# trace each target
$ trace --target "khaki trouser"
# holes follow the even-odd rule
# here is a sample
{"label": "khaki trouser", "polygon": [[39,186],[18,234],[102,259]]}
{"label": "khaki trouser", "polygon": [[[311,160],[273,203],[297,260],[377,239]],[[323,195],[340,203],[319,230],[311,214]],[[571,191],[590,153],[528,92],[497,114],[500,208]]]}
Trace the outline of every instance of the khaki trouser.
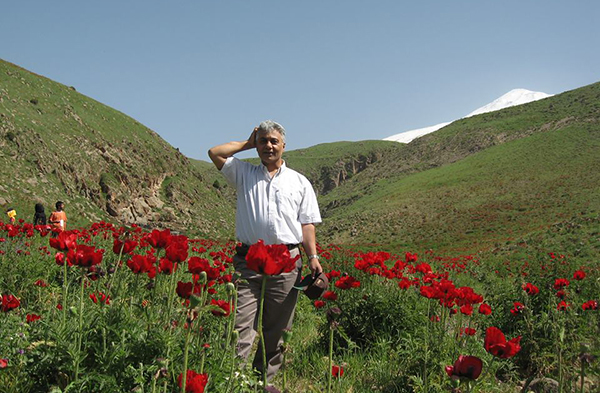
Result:
{"label": "khaki trouser", "polygon": [[[280,348],[283,342],[282,335],[283,330],[291,328],[298,295],[298,291],[292,287],[300,281],[302,264],[301,257],[296,263],[297,269],[289,273],[267,277],[263,314],[263,329],[265,340],[267,367],[267,379],[271,379],[275,375],[282,364],[283,356]],[[262,279],[261,275],[247,268],[245,259],[239,255],[235,255],[233,260],[236,272],[241,276],[242,280],[238,284],[238,301],[236,313],[235,328],[240,334],[237,347],[237,354],[246,361],[249,356],[252,346],[257,333],[259,304],[260,298]],[[253,367],[262,373],[262,348],[260,344],[253,360]],[[300,253],[297,248],[290,251],[290,255],[294,257]]]}

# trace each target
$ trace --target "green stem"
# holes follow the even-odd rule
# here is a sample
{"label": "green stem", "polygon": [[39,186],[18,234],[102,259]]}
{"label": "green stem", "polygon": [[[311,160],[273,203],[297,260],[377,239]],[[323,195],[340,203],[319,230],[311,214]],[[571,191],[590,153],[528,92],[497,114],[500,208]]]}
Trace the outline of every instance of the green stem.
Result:
{"label": "green stem", "polygon": [[75,369],[74,380],[76,381],[78,380],[79,368],[81,357],[81,350],[83,331],[83,301],[84,293],[85,279],[82,274],[81,280],[80,293],[79,316],[79,332],[77,346],[77,353],[75,363]]}
{"label": "green stem", "polygon": [[183,376],[182,380],[181,393],[185,393],[186,384],[187,380],[188,354],[189,350],[189,344],[191,333],[192,327],[192,323],[191,319],[188,323],[184,352],[184,361]]}
{"label": "green stem", "polygon": [[328,385],[327,392],[330,393],[331,391],[332,378],[333,366],[332,358],[333,352],[333,343],[334,331],[333,326],[330,325],[329,344],[329,357],[328,378]]}
{"label": "green stem", "polygon": [[63,315],[63,327],[65,327],[68,308],[67,300],[68,290],[68,274],[67,267],[68,269],[68,264],[66,256],[65,255],[63,266],[63,295],[62,299]]}
{"label": "green stem", "polygon": [[[111,278],[110,279],[107,290],[108,294],[107,295],[111,293],[112,291],[112,285],[115,278],[116,277],[121,263],[122,253],[124,246],[124,244],[121,248],[116,266],[115,265],[115,270]],[[117,295],[116,291],[113,295],[113,300]],[[120,284],[120,279],[119,281],[119,286]]]}
{"label": "green stem", "polygon": [[430,335],[430,328],[431,322],[429,314],[430,312],[431,300],[428,300],[427,303],[428,307],[427,308],[427,324],[426,343],[423,370],[424,392],[427,393],[429,392],[427,367],[429,347]]}
{"label": "green stem", "polygon": [[265,291],[266,289],[267,275],[263,275],[262,279],[259,311],[258,328],[258,332],[260,340],[262,352],[262,360],[263,368],[262,372],[263,380],[263,388],[267,388],[267,372],[266,351],[266,347],[264,338],[263,327],[263,314]]}

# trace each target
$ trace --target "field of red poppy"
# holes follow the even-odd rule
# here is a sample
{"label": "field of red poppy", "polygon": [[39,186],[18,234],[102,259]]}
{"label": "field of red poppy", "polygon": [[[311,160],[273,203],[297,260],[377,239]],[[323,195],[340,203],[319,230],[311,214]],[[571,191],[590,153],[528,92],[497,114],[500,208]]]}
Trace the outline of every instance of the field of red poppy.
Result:
{"label": "field of red poppy", "polygon": [[[544,382],[561,392],[591,392],[600,390],[600,368],[596,359],[600,354],[600,272],[597,262],[574,257],[559,249],[549,249],[528,258],[486,259],[476,255],[440,256],[431,251],[419,254],[409,249],[391,253],[375,249],[361,250],[334,245],[321,245],[319,252],[331,284],[330,289],[316,302],[300,297],[293,331],[286,334],[285,365],[273,383],[282,392],[498,392],[537,391]],[[102,222],[54,236],[45,228],[22,223],[16,225],[0,224],[0,392],[259,392],[262,381],[234,357],[237,334],[232,328],[236,300],[235,277],[231,263],[236,244],[171,234],[168,230],[147,232],[138,227],[121,228]],[[286,270],[289,262],[284,252],[258,244],[249,256],[255,269],[271,275]]]}

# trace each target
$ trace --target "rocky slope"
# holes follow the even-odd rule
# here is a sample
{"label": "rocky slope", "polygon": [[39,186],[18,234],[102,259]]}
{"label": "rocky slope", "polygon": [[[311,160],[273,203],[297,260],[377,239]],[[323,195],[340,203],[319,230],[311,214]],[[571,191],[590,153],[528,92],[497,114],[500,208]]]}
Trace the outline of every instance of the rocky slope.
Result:
{"label": "rocky slope", "polygon": [[195,228],[201,233],[210,234],[232,233],[233,209],[228,199],[222,199],[219,190],[205,180],[205,175],[185,157],[151,130],[125,115],[78,93],[75,88],[62,85],[37,75],[4,61],[0,61],[0,171],[3,180],[0,186],[0,204],[17,208],[20,217],[29,220],[35,203],[42,202],[49,212],[57,199],[65,200],[69,218],[74,224],[100,220],[112,220],[122,223],[152,226],[166,226],[183,231]]}

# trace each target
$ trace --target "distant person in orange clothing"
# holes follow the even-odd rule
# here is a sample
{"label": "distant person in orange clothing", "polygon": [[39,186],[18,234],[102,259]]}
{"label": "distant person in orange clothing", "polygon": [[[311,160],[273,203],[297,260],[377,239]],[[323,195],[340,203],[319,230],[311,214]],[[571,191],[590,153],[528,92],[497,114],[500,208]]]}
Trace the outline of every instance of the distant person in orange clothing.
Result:
{"label": "distant person in orange clothing", "polygon": [[61,232],[66,230],[66,223],[67,219],[66,214],[63,210],[64,210],[64,203],[61,201],[57,201],[55,207],[56,205],[56,211],[52,212],[49,219],[49,223],[52,227],[53,231]]}

